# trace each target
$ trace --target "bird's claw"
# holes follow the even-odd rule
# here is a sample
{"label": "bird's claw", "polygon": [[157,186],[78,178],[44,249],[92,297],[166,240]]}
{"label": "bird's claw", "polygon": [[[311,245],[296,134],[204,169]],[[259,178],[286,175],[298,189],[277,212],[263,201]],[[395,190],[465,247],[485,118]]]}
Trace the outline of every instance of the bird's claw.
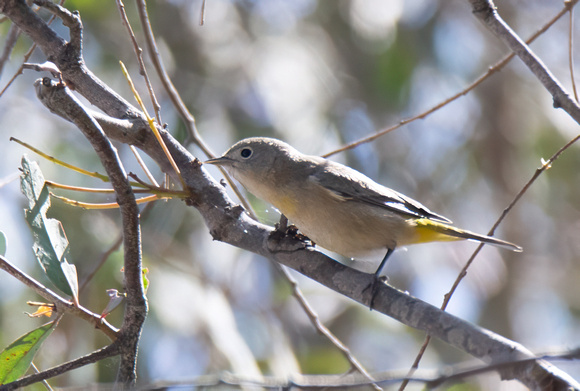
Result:
{"label": "bird's claw", "polygon": [[380,286],[380,284],[383,284],[387,282],[388,278],[387,276],[378,276],[375,274],[373,274],[373,281],[362,290],[363,295],[366,291],[370,289],[371,293],[371,298],[369,306],[369,310],[373,310],[374,305],[376,297],[378,293]]}
{"label": "bird's claw", "polygon": [[283,215],[281,215],[280,222],[275,224],[275,230],[270,233],[270,238],[276,240],[280,241],[284,238],[291,238],[308,244],[314,246],[314,243],[306,236],[298,232],[298,228],[294,225],[288,225],[288,219]]}

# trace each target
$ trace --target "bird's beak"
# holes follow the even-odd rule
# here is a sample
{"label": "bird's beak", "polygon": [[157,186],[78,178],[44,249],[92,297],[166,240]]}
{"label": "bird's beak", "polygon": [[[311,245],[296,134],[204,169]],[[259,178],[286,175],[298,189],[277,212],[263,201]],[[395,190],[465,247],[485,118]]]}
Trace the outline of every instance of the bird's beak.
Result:
{"label": "bird's beak", "polygon": [[224,165],[231,164],[232,160],[224,156],[216,158],[214,158],[210,159],[205,161],[204,164],[211,164],[221,166],[219,165]]}

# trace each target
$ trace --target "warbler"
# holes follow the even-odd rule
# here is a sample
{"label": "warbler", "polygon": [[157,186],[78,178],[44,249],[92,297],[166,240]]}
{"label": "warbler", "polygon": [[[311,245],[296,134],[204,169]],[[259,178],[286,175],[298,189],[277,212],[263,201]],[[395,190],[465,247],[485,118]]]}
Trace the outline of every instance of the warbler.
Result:
{"label": "warbler", "polygon": [[375,257],[382,260],[374,274],[378,278],[390,254],[398,247],[420,243],[440,241],[472,240],[501,247],[518,252],[522,251],[521,247],[509,242],[464,230],[451,225],[451,220],[433,212],[417,201],[385,186],[379,184],[363,174],[349,167],[320,157],[303,154],[286,143],[276,139],[257,137],[240,140],[220,157],[208,160],[204,163],[222,166],[251,193],[274,206],[283,214],[305,235],[321,247],[349,258],[363,260]]}

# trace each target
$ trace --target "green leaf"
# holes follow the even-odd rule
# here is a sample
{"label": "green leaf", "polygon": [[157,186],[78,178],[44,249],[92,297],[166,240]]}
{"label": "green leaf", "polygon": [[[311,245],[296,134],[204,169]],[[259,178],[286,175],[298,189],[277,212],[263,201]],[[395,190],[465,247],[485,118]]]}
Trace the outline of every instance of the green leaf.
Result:
{"label": "green leaf", "polygon": [[149,272],[149,269],[147,268],[143,268],[142,271],[142,278],[143,282],[144,292],[146,294],[149,287],[150,282],[147,276]]}
{"label": "green leaf", "polygon": [[0,232],[0,255],[4,256],[6,252],[7,246],[7,242],[5,234],[1,231]]}
{"label": "green leaf", "polygon": [[51,218],[47,218],[46,213],[50,206],[50,195],[43,176],[37,163],[30,160],[24,155],[22,159],[22,165],[21,190],[28,200],[29,208],[25,210],[26,219],[32,231],[34,239],[33,249],[37,258],[49,279],[58,289],[67,294],[73,296],[73,290],[61,264],[67,262],[65,258],[69,244],[60,221]]}
{"label": "green leaf", "polygon": [[20,337],[0,353],[0,385],[15,381],[24,375],[28,369],[36,353],[46,338],[51,334],[55,327],[55,322],[53,321],[42,326]]}

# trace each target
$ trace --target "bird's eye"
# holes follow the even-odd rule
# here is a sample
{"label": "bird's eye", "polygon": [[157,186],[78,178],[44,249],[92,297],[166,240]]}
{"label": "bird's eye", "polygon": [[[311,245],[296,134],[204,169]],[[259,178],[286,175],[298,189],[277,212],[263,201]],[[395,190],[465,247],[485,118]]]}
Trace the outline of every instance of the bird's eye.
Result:
{"label": "bird's eye", "polygon": [[245,148],[241,150],[240,155],[245,159],[249,158],[252,154],[252,150],[249,148]]}

